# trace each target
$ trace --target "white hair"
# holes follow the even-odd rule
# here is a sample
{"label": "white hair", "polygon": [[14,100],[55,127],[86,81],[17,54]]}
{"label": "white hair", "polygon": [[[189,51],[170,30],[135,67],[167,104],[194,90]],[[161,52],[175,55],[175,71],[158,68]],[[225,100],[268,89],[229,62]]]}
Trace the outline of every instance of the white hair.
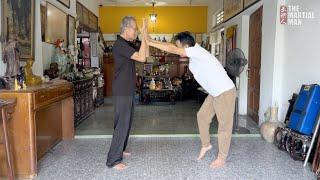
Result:
{"label": "white hair", "polygon": [[135,17],[131,16],[126,16],[122,19],[120,27],[120,32],[123,33],[125,29],[126,28],[131,26],[133,24],[130,24],[134,21],[135,23],[136,21]]}

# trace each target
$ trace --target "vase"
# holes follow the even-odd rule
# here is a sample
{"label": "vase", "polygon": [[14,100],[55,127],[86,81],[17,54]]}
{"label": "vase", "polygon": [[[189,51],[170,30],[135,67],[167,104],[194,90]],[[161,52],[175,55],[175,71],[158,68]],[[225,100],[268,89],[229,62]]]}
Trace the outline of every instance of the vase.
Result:
{"label": "vase", "polygon": [[270,108],[269,109],[265,114],[266,118],[267,117],[265,122],[262,123],[260,127],[260,131],[261,135],[267,142],[272,143],[273,143],[274,139],[274,134],[277,127],[283,127],[284,125],[282,122],[278,121],[277,114],[278,116],[278,108],[279,107],[275,106]]}

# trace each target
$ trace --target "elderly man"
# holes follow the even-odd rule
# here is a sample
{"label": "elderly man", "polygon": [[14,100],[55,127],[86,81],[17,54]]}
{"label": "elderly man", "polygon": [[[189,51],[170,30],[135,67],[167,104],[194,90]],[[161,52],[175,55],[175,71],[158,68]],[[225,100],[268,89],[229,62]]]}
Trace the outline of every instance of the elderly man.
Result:
{"label": "elderly man", "polygon": [[196,43],[193,37],[187,32],[180,32],[175,37],[176,45],[169,43],[161,42],[146,38],[147,44],[156,48],[175,54],[177,54],[183,57],[189,57],[190,61],[189,67],[194,76],[197,81],[209,94],[205,100],[197,114],[197,118],[202,146],[198,159],[199,160],[203,158],[207,151],[209,151],[212,147],[210,141],[209,128],[215,113],[219,122],[218,130],[218,141],[219,151],[217,159],[210,164],[211,168],[217,168],[222,167],[225,163],[229,150],[232,132],[234,107],[235,107],[235,100],[236,92],[234,84],[227,74],[223,67],[217,59],[207,51]]}
{"label": "elderly man", "polygon": [[[115,65],[115,71],[113,85],[113,101],[115,110],[114,129],[113,136],[106,164],[108,167],[112,167],[118,170],[123,170],[128,167],[122,163],[123,156],[129,156],[131,153],[125,152],[131,127],[133,117],[134,105],[134,99],[136,75],[135,65],[135,61],[142,62],[146,62],[147,46],[142,32],[142,42],[139,51],[136,51],[131,42],[137,38],[138,32],[137,24],[135,18],[131,16],[127,16],[122,19],[120,28],[121,32],[113,47],[113,54]],[[147,31],[147,24],[144,19],[141,32]]]}

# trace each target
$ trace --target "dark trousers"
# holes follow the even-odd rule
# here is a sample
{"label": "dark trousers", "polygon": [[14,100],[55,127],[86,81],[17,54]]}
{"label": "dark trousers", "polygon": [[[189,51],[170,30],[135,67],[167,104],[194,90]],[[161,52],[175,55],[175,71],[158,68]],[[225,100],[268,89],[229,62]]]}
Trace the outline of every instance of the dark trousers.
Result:
{"label": "dark trousers", "polygon": [[114,96],[113,99],[114,107],[115,111],[114,128],[113,136],[109,152],[108,154],[107,163],[106,163],[108,167],[112,167],[120,163],[121,163],[123,156],[123,151],[125,151],[127,144],[129,136],[132,123],[134,108],[134,97],[132,96]]}

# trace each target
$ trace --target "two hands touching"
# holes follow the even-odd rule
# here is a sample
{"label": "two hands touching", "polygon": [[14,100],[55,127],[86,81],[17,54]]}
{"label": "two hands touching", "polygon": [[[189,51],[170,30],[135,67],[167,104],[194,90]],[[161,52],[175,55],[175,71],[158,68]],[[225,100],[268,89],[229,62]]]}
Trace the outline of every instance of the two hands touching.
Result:
{"label": "two hands touching", "polygon": [[[186,52],[184,47],[177,47],[175,44],[171,43],[158,41],[154,40],[149,36],[148,31],[148,24],[146,19],[143,19],[143,24],[141,28],[140,27],[140,32],[142,36],[142,40],[145,44],[147,49],[150,46],[154,47],[163,51],[169,52],[170,53],[179,55],[182,57],[187,57]],[[148,52],[148,50],[145,51]]]}
{"label": "two hands touching", "polygon": [[148,23],[147,19],[143,18],[143,24],[141,28],[140,27],[140,32],[142,36],[142,40],[145,41],[146,44],[149,45],[150,39],[150,37],[148,33]]}

